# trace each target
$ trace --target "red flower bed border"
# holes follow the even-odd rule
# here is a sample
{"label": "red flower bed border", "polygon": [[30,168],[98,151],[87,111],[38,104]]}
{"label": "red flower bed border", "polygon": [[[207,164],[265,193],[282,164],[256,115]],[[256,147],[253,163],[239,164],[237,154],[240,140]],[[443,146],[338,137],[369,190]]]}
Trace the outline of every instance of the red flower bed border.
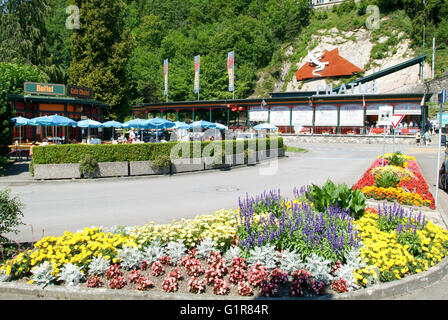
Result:
{"label": "red flower bed border", "polygon": [[[406,190],[411,193],[416,193],[420,195],[424,200],[430,200],[430,208],[434,210],[435,208],[435,201],[430,191],[427,183],[425,179],[421,173],[420,169],[416,161],[411,160],[406,168],[413,172],[415,177],[411,180],[402,180],[399,185]],[[382,162],[381,158],[375,160],[371,167],[367,170],[361,178],[352,188],[361,190],[365,187],[375,185],[375,179],[371,172],[372,169],[381,166]],[[384,159],[384,166],[388,165],[388,160]]]}

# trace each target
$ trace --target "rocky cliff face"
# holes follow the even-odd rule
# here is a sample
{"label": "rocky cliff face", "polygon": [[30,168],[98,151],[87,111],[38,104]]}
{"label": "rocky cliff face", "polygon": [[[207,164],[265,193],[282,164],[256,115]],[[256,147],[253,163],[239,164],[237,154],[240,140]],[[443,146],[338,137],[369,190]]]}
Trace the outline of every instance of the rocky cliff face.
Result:
{"label": "rocky cliff face", "polygon": [[[354,31],[344,32],[335,28],[329,30],[321,29],[314,35],[308,50],[317,49],[330,51],[338,47],[340,56],[344,58],[365,71],[364,76],[368,75],[393,66],[421,55],[410,48],[410,40],[405,38],[403,35],[397,32],[393,35],[399,40],[399,43],[388,49],[390,51],[381,53],[382,59],[376,59],[372,57],[372,50],[376,44],[386,42],[388,39],[387,35],[374,41],[370,30],[363,28]],[[415,65],[402,70],[379,79],[375,82],[379,93],[390,93],[423,92],[424,88],[419,76],[420,70],[420,65]],[[281,68],[281,79],[275,84],[274,92],[290,91],[315,91],[318,86],[325,86],[330,83],[336,86],[347,82],[347,79],[340,78],[338,79],[320,79],[304,81],[297,81],[295,75],[288,79],[285,78],[292,67],[294,72],[308,62],[306,54],[303,59],[296,64],[292,64],[286,60]],[[428,80],[431,76],[430,57],[424,65],[424,78]],[[292,46],[285,53],[285,57],[291,54]]]}

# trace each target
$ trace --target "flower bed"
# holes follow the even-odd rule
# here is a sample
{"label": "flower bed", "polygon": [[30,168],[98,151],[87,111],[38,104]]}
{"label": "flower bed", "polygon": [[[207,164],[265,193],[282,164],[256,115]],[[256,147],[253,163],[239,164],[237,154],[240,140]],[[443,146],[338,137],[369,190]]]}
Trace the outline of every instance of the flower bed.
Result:
{"label": "flower bed", "polygon": [[378,157],[371,167],[367,170],[363,176],[352,188],[358,189],[365,194],[367,198],[397,202],[404,205],[435,208],[435,204],[434,199],[414,157],[412,157],[399,153],[393,154],[386,154],[384,160],[384,168],[382,165],[383,161],[382,156]]}
{"label": "flower bed", "polygon": [[278,191],[265,192],[259,196],[240,198],[238,210],[221,210],[213,214],[163,225],[150,224],[143,226],[111,228],[88,228],[75,233],[65,232],[61,237],[46,237],[34,244],[34,248],[20,253],[0,266],[0,281],[23,281],[41,286],[54,285],[80,286],[143,291],[150,290],[184,293],[242,296],[293,296],[316,295],[350,291],[369,286],[376,282],[387,282],[427,270],[448,255],[448,232],[420,215],[415,215],[396,204],[367,208],[361,216],[356,218],[347,210],[332,206],[320,213],[306,197],[306,187],[294,192],[295,196],[292,200],[284,199]]}

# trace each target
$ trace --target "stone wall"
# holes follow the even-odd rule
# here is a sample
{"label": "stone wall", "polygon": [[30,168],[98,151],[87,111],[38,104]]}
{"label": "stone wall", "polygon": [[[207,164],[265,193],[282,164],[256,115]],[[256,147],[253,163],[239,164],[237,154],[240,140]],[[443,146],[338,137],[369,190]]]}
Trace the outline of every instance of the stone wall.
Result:
{"label": "stone wall", "polygon": [[[308,135],[302,134],[298,135],[294,134],[281,134],[284,139],[284,144],[287,145],[293,143],[335,143],[368,144],[382,144],[384,140],[384,135]],[[398,136],[398,134],[395,138],[395,144],[415,144],[415,136]],[[390,136],[386,136],[386,144],[394,144],[394,137],[389,135]]]}
{"label": "stone wall", "polygon": [[443,76],[443,77],[425,82],[425,92],[428,93],[433,93],[433,95],[431,99],[431,102],[438,102],[438,93],[441,93],[443,89],[448,89],[448,75]]}

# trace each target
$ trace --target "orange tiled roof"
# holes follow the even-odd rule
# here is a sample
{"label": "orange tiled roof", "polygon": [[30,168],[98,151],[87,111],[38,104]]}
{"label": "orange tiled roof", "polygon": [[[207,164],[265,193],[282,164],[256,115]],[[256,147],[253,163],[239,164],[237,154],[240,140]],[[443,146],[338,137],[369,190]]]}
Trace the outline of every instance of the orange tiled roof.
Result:
{"label": "orange tiled roof", "polygon": [[347,76],[363,71],[356,66],[339,55],[338,47],[333,50],[331,51],[324,50],[322,57],[321,62],[329,62],[325,69],[317,73],[321,75],[321,77],[317,76],[312,73],[315,69],[314,63],[309,62],[305,63],[296,73],[296,77],[297,81],[308,79],[319,78],[332,77],[343,76]]}

